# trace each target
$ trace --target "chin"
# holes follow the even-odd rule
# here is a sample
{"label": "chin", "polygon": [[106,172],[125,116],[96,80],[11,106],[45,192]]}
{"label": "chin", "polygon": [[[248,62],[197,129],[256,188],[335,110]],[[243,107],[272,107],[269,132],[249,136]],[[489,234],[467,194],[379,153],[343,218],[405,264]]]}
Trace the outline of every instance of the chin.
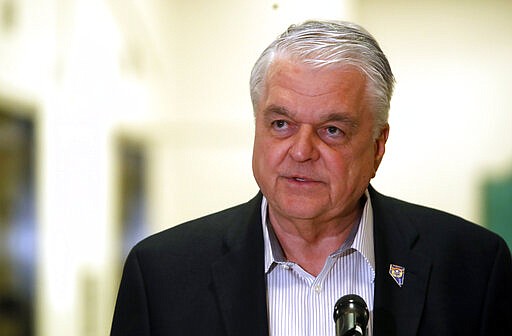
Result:
{"label": "chin", "polygon": [[300,198],[302,199],[293,198],[291,199],[287,199],[277,203],[278,208],[282,215],[289,218],[302,219],[306,220],[316,218],[321,214],[325,212],[323,208],[317,204],[315,204],[309,199]]}

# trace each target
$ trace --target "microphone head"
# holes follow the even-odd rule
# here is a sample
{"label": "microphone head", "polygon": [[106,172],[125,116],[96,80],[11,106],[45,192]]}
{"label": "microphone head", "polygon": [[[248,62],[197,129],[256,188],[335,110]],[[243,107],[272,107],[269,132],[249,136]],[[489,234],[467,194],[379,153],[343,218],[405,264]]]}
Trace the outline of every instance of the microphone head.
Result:
{"label": "microphone head", "polygon": [[337,335],[341,336],[356,335],[366,335],[366,329],[369,317],[369,313],[366,302],[360,296],[353,294],[342,296],[335,304],[333,317],[336,324]]}

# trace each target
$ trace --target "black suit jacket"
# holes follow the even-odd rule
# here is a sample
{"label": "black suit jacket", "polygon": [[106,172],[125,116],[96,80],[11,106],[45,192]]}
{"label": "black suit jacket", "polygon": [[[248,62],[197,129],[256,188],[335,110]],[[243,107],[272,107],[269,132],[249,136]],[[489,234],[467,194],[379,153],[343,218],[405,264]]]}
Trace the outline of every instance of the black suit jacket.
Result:
{"label": "black suit jacket", "polygon": [[[503,240],[487,230],[452,215],[383,196],[369,187],[374,214],[374,237],[376,264],[374,315],[374,336],[449,335],[512,335],[512,264],[509,250]],[[133,248],[126,262],[116,304],[111,331],[111,336],[226,335],[237,336],[268,335],[261,213],[261,193],[245,204],[177,226],[147,238]],[[404,285],[400,288],[388,273],[390,263],[405,267]]]}

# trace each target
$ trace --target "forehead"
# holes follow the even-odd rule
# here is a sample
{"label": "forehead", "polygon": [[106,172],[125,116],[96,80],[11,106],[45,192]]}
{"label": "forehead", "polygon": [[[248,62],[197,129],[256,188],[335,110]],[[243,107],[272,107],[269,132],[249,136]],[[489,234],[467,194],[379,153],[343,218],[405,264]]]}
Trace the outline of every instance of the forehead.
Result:
{"label": "forehead", "polygon": [[270,66],[265,83],[265,89],[260,101],[260,109],[264,109],[270,105],[285,105],[289,110],[314,109],[347,110],[359,110],[365,105],[366,85],[366,77],[356,67],[348,65],[331,65],[319,68],[311,65],[289,60],[277,60]]}

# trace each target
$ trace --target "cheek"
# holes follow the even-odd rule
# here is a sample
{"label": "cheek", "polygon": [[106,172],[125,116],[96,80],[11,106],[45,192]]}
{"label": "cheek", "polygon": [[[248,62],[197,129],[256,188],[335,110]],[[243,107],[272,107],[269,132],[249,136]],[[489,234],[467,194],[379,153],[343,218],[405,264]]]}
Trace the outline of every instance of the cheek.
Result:
{"label": "cheek", "polygon": [[264,131],[257,131],[256,133],[253,150],[253,169],[255,164],[261,167],[265,167],[269,169],[278,165],[285,157],[287,153],[287,146],[286,142],[281,140],[277,140],[273,138],[263,130]]}
{"label": "cheek", "polygon": [[274,189],[278,173],[278,167],[279,163],[275,155],[275,149],[271,145],[264,141],[258,140],[260,141],[255,141],[253,153],[253,162],[252,160],[253,175],[257,184],[264,194],[268,197]]}
{"label": "cheek", "polygon": [[336,152],[336,155],[324,156],[328,158],[326,161],[326,166],[329,167],[330,173],[335,183],[346,185],[354,184],[358,184],[360,180],[367,180],[369,176],[373,175],[374,169],[374,162],[373,151],[368,149],[364,150],[354,151],[346,149],[348,150]]}
{"label": "cheek", "polygon": [[253,152],[253,163],[252,161],[253,169],[253,173],[257,180],[261,180],[268,175],[274,165],[274,159],[273,157],[275,148],[262,136],[256,136],[254,143]]}
{"label": "cheek", "polygon": [[358,179],[365,183],[369,182],[370,179],[374,177],[375,173],[375,162],[374,151],[372,147],[367,147],[367,148],[354,157],[352,162],[354,163],[353,165],[352,172],[356,177]]}
{"label": "cheek", "polygon": [[272,144],[264,142],[259,142],[261,143],[255,144],[253,155],[253,168],[258,169],[261,174],[269,175],[276,170],[276,167],[280,165],[282,155],[281,155],[278,147]]}

